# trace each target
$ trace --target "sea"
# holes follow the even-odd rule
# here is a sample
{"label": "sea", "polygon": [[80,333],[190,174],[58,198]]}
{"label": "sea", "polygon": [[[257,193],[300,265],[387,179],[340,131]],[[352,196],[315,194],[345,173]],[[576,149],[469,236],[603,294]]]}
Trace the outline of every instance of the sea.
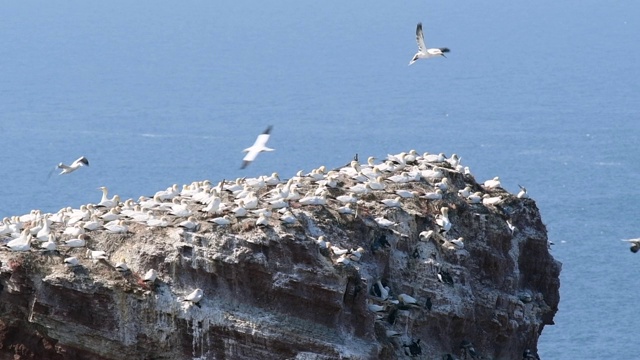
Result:
{"label": "sea", "polygon": [[[640,2],[633,0],[564,0],[467,2],[406,0],[397,2],[284,0],[272,2],[252,0],[184,1],[1,1],[0,5],[0,217],[24,214],[35,208],[48,212],[100,201],[100,185],[124,199],[151,195],[172,185],[208,179],[213,182],[278,173],[283,178],[324,165],[331,169],[348,163],[354,156],[383,158],[404,151],[458,154],[480,182],[499,175],[505,188],[516,193],[519,185],[525,186],[541,211],[556,259],[562,262],[560,306],[553,325],[544,328],[537,348],[542,359],[638,359],[636,347],[640,318],[635,304],[640,294],[640,254],[632,254],[623,238],[640,237]],[[422,21],[427,46],[451,48],[446,58],[425,59],[407,66],[417,49],[414,29]],[[241,171],[243,152],[270,124],[273,128],[268,145],[276,151],[263,154]],[[86,155],[91,165],[63,177],[51,172],[59,162],[67,163]]]}

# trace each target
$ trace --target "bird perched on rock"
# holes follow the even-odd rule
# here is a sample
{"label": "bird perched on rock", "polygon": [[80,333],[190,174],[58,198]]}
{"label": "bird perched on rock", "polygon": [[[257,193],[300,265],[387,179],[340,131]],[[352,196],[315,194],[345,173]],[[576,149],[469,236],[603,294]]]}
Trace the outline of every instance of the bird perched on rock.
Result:
{"label": "bird perched on rock", "polygon": [[241,169],[246,168],[257,156],[260,152],[269,151],[274,151],[274,149],[266,147],[267,142],[269,139],[272,126],[269,126],[263,133],[259,135],[252,146],[243,150],[243,152],[248,152],[243,159],[243,163]]}
{"label": "bird perched on rock", "polygon": [[151,269],[144,275],[143,280],[143,281],[147,283],[154,283],[157,277],[157,272],[155,269]]}
{"label": "bird perched on rock", "polygon": [[201,307],[199,303],[203,297],[203,292],[200,288],[196,288],[193,292],[186,296],[182,301],[187,301],[199,307]]}

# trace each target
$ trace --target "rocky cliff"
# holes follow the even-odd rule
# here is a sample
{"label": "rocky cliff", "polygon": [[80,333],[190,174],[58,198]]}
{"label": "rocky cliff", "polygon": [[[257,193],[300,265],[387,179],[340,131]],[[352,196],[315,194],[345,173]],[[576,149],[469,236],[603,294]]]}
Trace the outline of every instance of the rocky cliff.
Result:
{"label": "rocky cliff", "polygon": [[[535,358],[537,341],[545,325],[552,324],[558,306],[560,264],[549,254],[546,230],[535,203],[522,192],[513,196],[496,183],[479,184],[457,159],[412,152],[391,157],[383,163],[357,163],[328,172],[322,167],[282,182],[277,175],[212,184],[206,181],[160,191],[152,198],[124,201],[104,197],[102,203],[45,215],[38,212],[5,220],[1,231],[8,246],[26,238],[27,249],[7,248],[0,252],[0,359],[510,359]],[[202,289],[203,299],[185,300],[195,289]],[[47,238],[57,250],[38,249]],[[157,270],[157,280],[143,278],[149,269]],[[85,242],[67,247],[65,241],[73,237]]]}

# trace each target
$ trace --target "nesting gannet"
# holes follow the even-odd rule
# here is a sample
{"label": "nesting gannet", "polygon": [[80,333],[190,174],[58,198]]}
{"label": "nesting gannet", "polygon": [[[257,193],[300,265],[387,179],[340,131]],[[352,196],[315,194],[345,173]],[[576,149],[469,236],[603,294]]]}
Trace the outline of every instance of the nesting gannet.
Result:
{"label": "nesting gannet", "polygon": [[393,226],[397,224],[396,222],[393,222],[385,218],[382,217],[379,217],[375,218],[375,220],[378,225],[382,227],[388,227]]}
{"label": "nesting gannet", "polygon": [[204,291],[199,288],[197,288],[191,293],[185,297],[182,301],[187,301],[199,307],[200,307],[199,303],[201,300],[203,296],[203,292]]}
{"label": "nesting gannet", "polygon": [[259,135],[252,146],[243,150],[243,152],[248,152],[243,159],[243,163],[241,169],[246,168],[257,156],[260,152],[267,151],[274,151],[274,149],[266,147],[267,141],[269,140],[271,129],[272,131],[272,126],[269,126],[263,133]]}
{"label": "nesting gannet", "polygon": [[411,191],[403,189],[399,189],[395,191],[395,193],[403,198],[412,198],[418,195],[418,192],[414,191]]}
{"label": "nesting gannet", "polygon": [[336,201],[337,200],[343,203],[354,203],[358,201],[358,198],[353,195],[355,194],[352,193],[347,194],[349,195],[341,195],[336,197]]}
{"label": "nesting gannet", "polygon": [[298,200],[298,202],[302,205],[325,205],[326,203],[326,198],[323,196],[310,195],[312,196],[305,196],[305,197]]}
{"label": "nesting gannet", "polygon": [[199,229],[200,225],[197,220],[194,216],[190,216],[188,219],[183,221],[178,224],[178,226],[183,228],[189,231],[196,231]]}
{"label": "nesting gannet", "polygon": [[459,239],[455,239],[449,240],[450,243],[454,245],[456,249],[460,249],[459,250],[464,248],[464,238],[462,237],[457,238]]}
{"label": "nesting gannet", "polygon": [[383,301],[387,299],[389,295],[389,289],[388,287],[384,287],[380,280],[377,280],[375,284],[373,285],[372,289],[375,295]]}
{"label": "nesting gannet", "polygon": [[433,230],[428,230],[426,231],[422,231],[419,235],[419,239],[422,241],[426,242],[430,239],[434,232]]}
{"label": "nesting gannet", "polygon": [[348,203],[343,206],[338,208],[337,211],[342,214],[354,214],[354,210],[351,207],[351,203]]}
{"label": "nesting gannet", "polygon": [[110,199],[108,197],[108,190],[106,187],[102,186],[103,187],[97,188],[101,190],[103,194],[101,200],[96,206],[101,207],[105,207],[110,208],[114,207],[118,205],[120,201],[120,199],[119,195],[114,195],[114,197]]}
{"label": "nesting gannet", "polygon": [[398,295],[398,299],[401,303],[406,305],[417,304],[417,299],[413,298],[413,297],[403,293]]}
{"label": "nesting gannet", "polygon": [[143,281],[148,283],[152,283],[156,280],[157,276],[157,271],[154,269],[150,269],[150,270],[146,272],[143,278]]}
{"label": "nesting gannet", "polygon": [[268,226],[269,224],[269,220],[265,213],[260,213],[260,214],[257,220],[256,221],[256,225],[259,226]]}
{"label": "nesting gannet", "polygon": [[127,264],[126,263],[126,259],[122,257],[121,262],[120,262],[115,265],[115,269],[118,271],[123,273],[128,271],[129,269]]}
{"label": "nesting gannet", "polygon": [[436,224],[441,227],[441,232],[446,232],[450,230],[452,226],[452,225],[449,219],[448,214],[449,208],[447,207],[442,207],[441,210],[441,215],[439,215],[436,219]]}
{"label": "nesting gannet", "polygon": [[365,249],[361,247],[359,247],[354,251],[352,248],[347,254],[347,255],[350,260],[358,262],[361,258],[364,253],[365,253]]}
{"label": "nesting gannet", "polygon": [[381,305],[373,304],[369,303],[367,306],[369,311],[376,312],[380,312],[385,311],[386,307]]}
{"label": "nesting gannet", "polygon": [[496,188],[501,186],[500,178],[497,176],[492,179],[488,180],[486,180],[483,184],[485,188],[491,189]]}
{"label": "nesting gannet", "polygon": [[64,246],[74,248],[78,247],[82,247],[86,245],[86,240],[89,237],[85,234],[80,234],[77,238],[66,240],[63,245],[62,243],[60,246]]}
{"label": "nesting gannet", "polygon": [[111,222],[104,225],[104,227],[108,233],[124,233],[128,232],[128,226],[123,223],[125,222],[121,219],[116,222]]}
{"label": "nesting gannet", "polygon": [[528,198],[528,196],[527,189],[524,187],[520,185],[518,185],[520,189],[520,190],[517,195],[517,198]]}
{"label": "nesting gannet", "polygon": [[483,196],[482,192],[475,192],[467,197],[468,200],[472,203],[479,203],[483,201]]}
{"label": "nesting gannet", "polygon": [[438,200],[442,199],[443,193],[441,189],[437,189],[433,192],[428,192],[421,196],[419,197],[429,200]]}
{"label": "nesting gannet", "polygon": [[444,177],[445,178],[442,178],[440,182],[437,184],[436,185],[439,189],[443,191],[447,191],[449,189],[450,183],[448,178]]}
{"label": "nesting gannet", "polygon": [[62,170],[59,174],[59,175],[68,174],[73,172],[81,167],[85,166],[89,166],[89,162],[86,157],[82,156],[76,160],[70,165],[69,166],[62,163],[59,163],[56,168],[57,169],[62,169]]}
{"label": "nesting gannet", "polygon": [[499,204],[503,202],[503,200],[500,196],[492,197],[488,194],[484,194],[482,198],[482,201],[483,205],[488,206],[494,206]]}
{"label": "nesting gannet", "polygon": [[13,239],[4,245],[13,251],[26,251],[30,250],[30,245],[34,238],[33,238],[28,229],[24,229],[18,237]]}
{"label": "nesting gannet", "polygon": [[232,222],[230,217],[229,215],[225,215],[222,217],[218,217],[211,219],[208,220],[208,221],[216,223],[218,225],[228,225]]}
{"label": "nesting gannet", "polygon": [[152,218],[146,221],[147,226],[152,227],[166,227],[170,225],[171,223],[167,217],[165,216],[160,217],[162,218]]}
{"label": "nesting gannet", "polygon": [[296,217],[295,217],[291,211],[287,210],[284,214],[281,215],[280,219],[283,223],[287,224],[291,224],[297,221]]}
{"label": "nesting gannet", "polygon": [[74,267],[79,265],[79,260],[75,257],[68,257],[63,260],[64,265],[68,267]]}
{"label": "nesting gannet", "polygon": [[458,190],[458,194],[463,197],[466,198],[467,198],[472,194],[472,190],[471,186],[466,186],[464,189]]}
{"label": "nesting gannet", "polygon": [[107,255],[105,251],[99,251],[87,249],[85,256],[89,259],[92,259],[94,264],[98,262],[100,260],[107,260]]}
{"label": "nesting gannet", "polygon": [[57,245],[55,241],[55,235],[51,233],[48,235],[48,239],[47,241],[42,243],[40,247],[44,250],[47,251],[53,251],[57,250]]}
{"label": "nesting gannet", "polygon": [[402,205],[401,199],[403,199],[399,196],[395,197],[397,198],[391,199],[385,199],[381,200],[382,203],[388,207],[401,207]]}
{"label": "nesting gannet", "polygon": [[622,239],[622,241],[628,242],[631,244],[630,251],[634,253],[637,253],[640,249],[640,238],[634,238],[630,239]]}

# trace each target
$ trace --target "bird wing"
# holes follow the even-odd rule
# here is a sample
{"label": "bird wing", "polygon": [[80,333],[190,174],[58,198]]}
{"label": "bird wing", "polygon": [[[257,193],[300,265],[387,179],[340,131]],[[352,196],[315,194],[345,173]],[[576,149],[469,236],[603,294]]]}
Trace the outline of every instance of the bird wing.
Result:
{"label": "bird wing", "polygon": [[425,52],[427,48],[426,47],[424,39],[423,31],[421,23],[418,23],[416,31],[416,39],[418,46],[419,53],[420,52]]}
{"label": "bird wing", "polygon": [[73,162],[72,166],[88,166],[89,164],[88,160],[86,157],[82,156]]}
{"label": "bird wing", "polygon": [[247,152],[247,153],[243,159],[243,164],[241,169],[243,169],[252,161],[256,158],[259,153],[267,149],[266,144],[269,139],[272,126],[269,126],[263,133],[259,135],[252,146],[242,151]]}

